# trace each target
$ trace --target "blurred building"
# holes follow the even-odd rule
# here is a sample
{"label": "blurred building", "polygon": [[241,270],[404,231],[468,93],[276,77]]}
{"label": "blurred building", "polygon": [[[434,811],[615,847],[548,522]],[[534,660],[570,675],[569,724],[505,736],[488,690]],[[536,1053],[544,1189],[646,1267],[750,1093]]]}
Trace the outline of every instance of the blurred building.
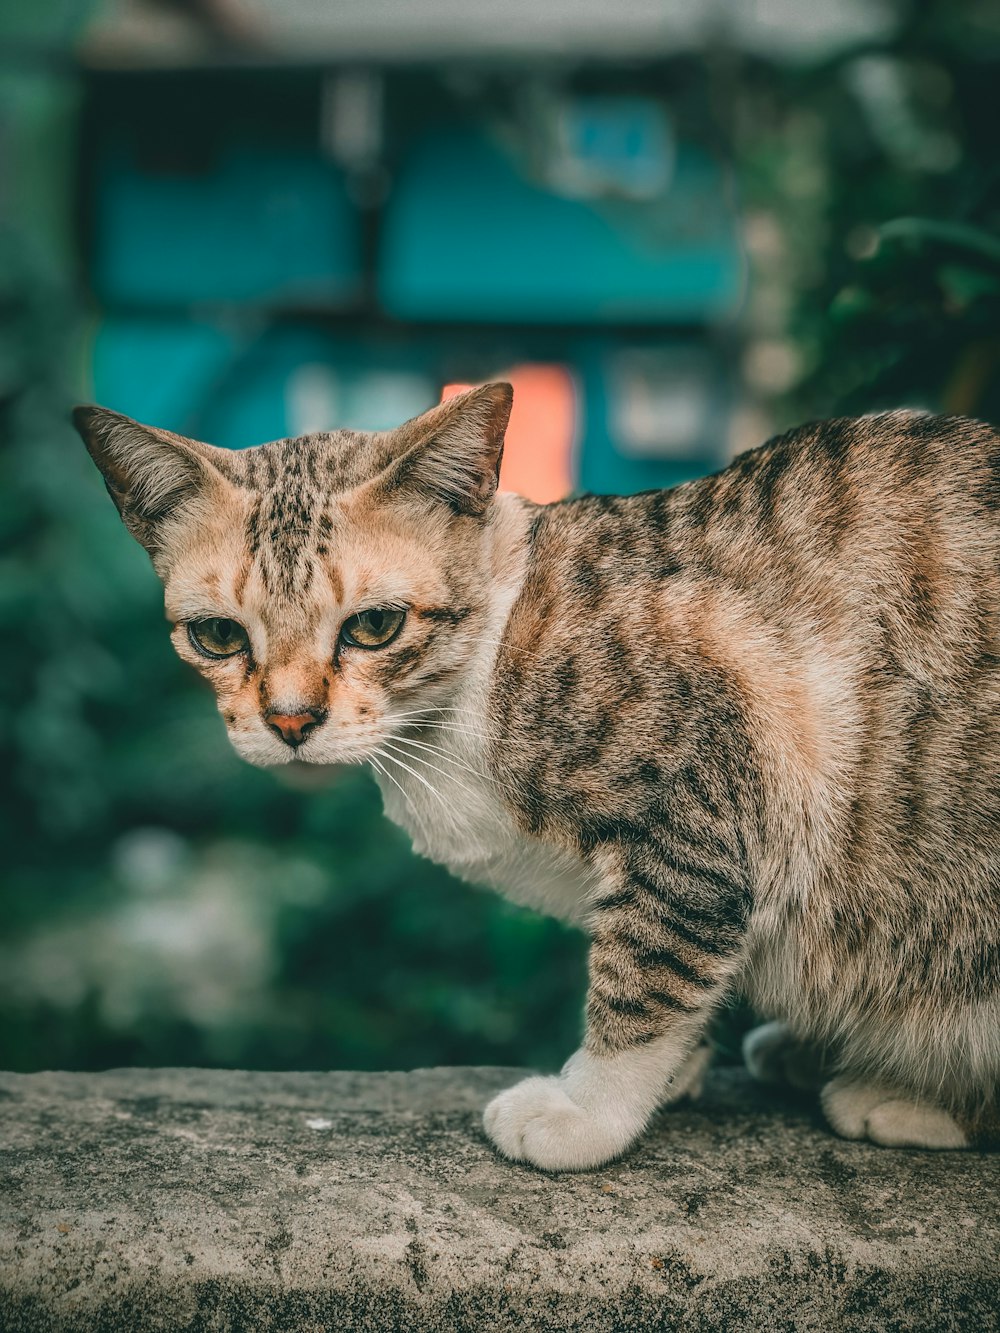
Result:
{"label": "blurred building", "polygon": [[736,208],[708,79],[690,77],[706,46],[783,46],[791,59],[880,22],[876,6],[839,3],[816,15],[783,3],[692,5],[649,0],[618,7],[586,0],[490,7],[438,0],[401,4],[386,0],[284,0],[280,7],[253,0],[145,1],[103,9],[82,44],[85,84],[80,184],[84,268],[100,314],[93,336],[93,397],[139,418],[232,447],[334,426],[387,428],[433,404],[445,385],[509,377],[519,404],[508,444],[506,485],[547,500],[571,490],[628,491],[670,484],[718,467],[732,452],[744,267]]}

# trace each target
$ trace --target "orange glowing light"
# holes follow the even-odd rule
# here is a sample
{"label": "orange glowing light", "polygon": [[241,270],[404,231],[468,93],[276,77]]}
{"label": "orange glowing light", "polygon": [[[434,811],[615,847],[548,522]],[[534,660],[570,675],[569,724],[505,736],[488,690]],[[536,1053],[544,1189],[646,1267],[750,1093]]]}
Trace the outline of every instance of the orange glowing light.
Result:
{"label": "orange glowing light", "polygon": [[[574,382],[569,372],[559,365],[522,365],[501,373],[495,378],[508,380],[514,388],[513,408],[507,432],[500,478],[501,489],[514,492],[538,503],[547,503],[564,498],[572,490],[576,420]],[[468,384],[448,384],[442,391],[442,401],[475,386]]]}

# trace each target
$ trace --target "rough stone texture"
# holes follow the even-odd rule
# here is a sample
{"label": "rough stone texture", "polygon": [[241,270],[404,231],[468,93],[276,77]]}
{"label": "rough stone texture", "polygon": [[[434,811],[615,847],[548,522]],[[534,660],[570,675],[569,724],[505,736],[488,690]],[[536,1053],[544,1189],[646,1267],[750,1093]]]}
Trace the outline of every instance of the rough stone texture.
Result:
{"label": "rough stone texture", "polygon": [[185,1070],[0,1076],[0,1327],[7,1333],[41,1330],[244,1330],[346,1333],[355,1330],[636,1330],[997,1330],[1000,1156],[888,1150],[834,1139],[809,1105],[790,1105],[754,1087],[736,1070],[715,1073],[700,1104],[663,1112],[646,1140],[623,1161],[589,1175],[549,1175],[500,1162],[483,1137],[478,1114],[488,1096],[514,1079],[518,1071],[464,1069],[382,1074],[259,1074]]}

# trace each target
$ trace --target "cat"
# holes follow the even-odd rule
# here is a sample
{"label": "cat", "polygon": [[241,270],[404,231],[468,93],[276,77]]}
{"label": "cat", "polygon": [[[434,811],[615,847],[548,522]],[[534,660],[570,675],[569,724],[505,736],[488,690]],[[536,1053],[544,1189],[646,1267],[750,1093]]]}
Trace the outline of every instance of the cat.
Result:
{"label": "cat", "polygon": [[456,396],[390,433],[334,431],[233,452],[188,440],[97,407],[77,408],[75,422],[128,529],[147,550],[163,583],[175,649],[213,684],[232,744],[251,764],[370,763],[390,817],[410,832],[416,849],[466,878],[583,927],[591,936],[585,1041],[556,1077],[531,1077],[497,1096],[485,1110],[485,1131],[505,1157],[555,1171],[594,1168],[627,1150],[661,1104],[698,1090],[707,1060],[706,1024],[738,992],[769,1020],[746,1038],[745,1059],[756,1077],[818,1087],[828,1122],[842,1135],[888,1145],[951,1149],[979,1145],[995,1132],[1000,1069],[1000,433],[972,420],[902,411],[804,426],[739,457],[723,472],[663,492],[578,498],[542,507],[497,488],[512,389],[498,382]]}

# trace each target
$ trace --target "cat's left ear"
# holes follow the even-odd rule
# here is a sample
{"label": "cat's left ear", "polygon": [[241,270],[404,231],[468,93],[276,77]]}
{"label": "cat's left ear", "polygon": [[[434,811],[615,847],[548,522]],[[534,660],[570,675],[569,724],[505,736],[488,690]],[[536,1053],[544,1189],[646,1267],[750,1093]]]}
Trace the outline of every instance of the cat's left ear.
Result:
{"label": "cat's left ear", "polygon": [[484,514],[497,489],[505,435],[513,400],[513,389],[509,383],[493,382],[454,396],[396,430],[398,455],[378,480],[380,490],[412,489],[448,504],[457,513],[476,516]]}

